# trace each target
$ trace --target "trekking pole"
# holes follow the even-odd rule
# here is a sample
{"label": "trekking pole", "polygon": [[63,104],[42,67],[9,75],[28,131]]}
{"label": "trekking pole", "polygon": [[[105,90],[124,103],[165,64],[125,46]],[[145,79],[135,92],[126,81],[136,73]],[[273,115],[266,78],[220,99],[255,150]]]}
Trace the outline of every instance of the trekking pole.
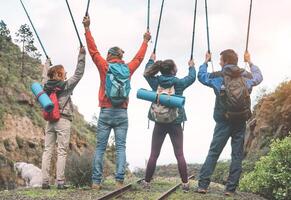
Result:
{"label": "trekking pole", "polygon": [[89,15],[88,11],[89,11],[90,0],[87,1],[87,6],[85,16],[88,16]]}
{"label": "trekking pole", "polygon": [[75,21],[72,14],[68,1],[69,0],[66,0],[66,3],[71,17],[75,30],[76,33],[80,44],[80,47],[83,47],[83,45],[78,31],[76,26]]}
{"label": "trekking pole", "polygon": [[[206,21],[207,36],[208,53],[210,54],[211,53],[210,50],[210,44],[209,33],[208,18],[208,11],[207,4],[207,0],[205,0],[205,7]],[[214,69],[213,65],[212,60],[208,60],[211,62],[212,66],[212,70],[214,73]]]}
{"label": "trekking pole", "polygon": [[148,4],[147,13],[147,32],[149,32],[150,26],[150,0],[148,0]]}
{"label": "trekking pole", "polygon": [[196,20],[196,16],[197,4],[197,0],[195,0],[195,5],[194,16],[193,27],[192,40],[191,53],[190,60],[194,59],[193,58],[194,44],[195,29]]}
{"label": "trekking pole", "polygon": [[[34,31],[35,35],[36,35],[38,40],[45,55],[48,60],[49,58],[49,56],[48,56],[44,47],[36,30],[28,13],[22,1],[23,0],[20,0],[20,1],[25,12],[27,16]],[[52,65],[52,63],[49,64]]]}
{"label": "trekking pole", "polygon": [[158,24],[157,30],[155,43],[153,52],[155,55],[156,51],[156,48],[158,39],[160,26],[162,14],[164,5],[164,0],[162,0],[162,3],[160,13]]}
{"label": "trekking pole", "polygon": [[[249,13],[248,24],[247,35],[246,46],[245,53],[248,52],[248,47],[249,39],[250,25],[251,19],[252,5],[252,0],[250,0],[250,6]],[[245,59],[244,62],[246,63],[245,67],[246,65],[247,67],[247,63]]]}

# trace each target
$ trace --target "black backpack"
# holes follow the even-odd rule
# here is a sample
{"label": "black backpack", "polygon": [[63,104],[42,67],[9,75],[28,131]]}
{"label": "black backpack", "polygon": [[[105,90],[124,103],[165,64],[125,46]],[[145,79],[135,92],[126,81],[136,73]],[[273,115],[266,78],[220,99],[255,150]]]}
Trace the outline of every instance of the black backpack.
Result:
{"label": "black backpack", "polygon": [[211,76],[222,76],[224,80],[224,83],[221,89],[221,94],[225,107],[226,110],[225,115],[226,118],[232,120],[243,120],[247,121],[251,116],[251,101],[249,92],[246,83],[246,78],[242,77],[242,75],[241,75],[244,71],[244,69],[240,69],[239,67],[235,66],[231,67],[226,68],[223,72],[216,72]]}

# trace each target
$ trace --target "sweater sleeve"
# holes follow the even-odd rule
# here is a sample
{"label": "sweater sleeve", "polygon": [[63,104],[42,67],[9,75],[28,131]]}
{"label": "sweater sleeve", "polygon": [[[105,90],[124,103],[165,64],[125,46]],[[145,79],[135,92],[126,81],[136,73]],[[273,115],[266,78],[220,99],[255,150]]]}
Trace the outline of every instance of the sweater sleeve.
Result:
{"label": "sweater sleeve", "polygon": [[66,87],[65,89],[68,90],[73,90],[82,77],[84,73],[85,65],[85,53],[80,53],[78,56],[78,63],[75,71],[73,76],[69,78],[66,82],[67,82]]}
{"label": "sweater sleeve", "polygon": [[[152,89],[152,90],[156,91],[158,87],[158,81],[157,76],[145,76],[144,74],[144,77]],[[145,70],[149,68],[154,64],[154,60],[150,59],[149,60],[145,67]]]}
{"label": "sweater sleeve", "polygon": [[103,58],[98,50],[93,37],[92,36],[90,31],[86,31],[85,34],[87,46],[90,56],[91,56],[93,61],[97,67],[99,71],[105,71],[105,67],[107,66],[107,63],[105,59]]}
{"label": "sweater sleeve", "polygon": [[43,86],[48,80],[48,76],[47,75],[50,64],[50,60],[48,58],[43,66],[42,78],[41,83]]}
{"label": "sweater sleeve", "polygon": [[130,70],[130,74],[132,75],[138,67],[139,67],[143,60],[147,49],[147,45],[148,46],[146,42],[143,42],[139,50],[135,56],[128,64],[128,66]]}

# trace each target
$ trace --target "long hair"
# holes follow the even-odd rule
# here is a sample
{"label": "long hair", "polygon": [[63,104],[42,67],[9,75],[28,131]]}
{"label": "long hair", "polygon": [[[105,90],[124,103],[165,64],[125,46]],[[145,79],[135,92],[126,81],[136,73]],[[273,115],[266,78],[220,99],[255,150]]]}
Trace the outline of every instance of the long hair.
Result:
{"label": "long hair", "polygon": [[155,62],[153,65],[145,70],[144,75],[145,77],[149,77],[154,76],[159,72],[161,72],[162,75],[175,75],[177,70],[176,67],[176,65],[173,60],[169,59],[166,60],[162,61],[159,61],[161,60]]}

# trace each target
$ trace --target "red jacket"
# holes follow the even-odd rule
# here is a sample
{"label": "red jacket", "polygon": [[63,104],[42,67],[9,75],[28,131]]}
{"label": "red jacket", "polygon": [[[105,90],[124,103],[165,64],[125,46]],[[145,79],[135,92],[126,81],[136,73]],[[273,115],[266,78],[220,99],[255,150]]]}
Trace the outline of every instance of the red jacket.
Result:
{"label": "red jacket", "polygon": [[[112,107],[110,100],[106,97],[105,92],[105,82],[106,74],[108,70],[108,63],[100,54],[100,53],[97,48],[94,40],[92,36],[90,31],[86,31],[86,33],[85,33],[88,50],[91,56],[93,61],[97,67],[99,71],[101,83],[100,82],[99,93],[99,107],[103,107],[110,108]],[[143,42],[139,50],[133,59],[128,63],[127,64],[129,68],[130,72],[130,77],[140,65],[144,58],[147,48],[147,43]],[[124,63],[124,61],[119,59],[113,59],[108,62],[112,63]],[[121,105],[121,108],[127,108],[128,104],[128,100]]]}

